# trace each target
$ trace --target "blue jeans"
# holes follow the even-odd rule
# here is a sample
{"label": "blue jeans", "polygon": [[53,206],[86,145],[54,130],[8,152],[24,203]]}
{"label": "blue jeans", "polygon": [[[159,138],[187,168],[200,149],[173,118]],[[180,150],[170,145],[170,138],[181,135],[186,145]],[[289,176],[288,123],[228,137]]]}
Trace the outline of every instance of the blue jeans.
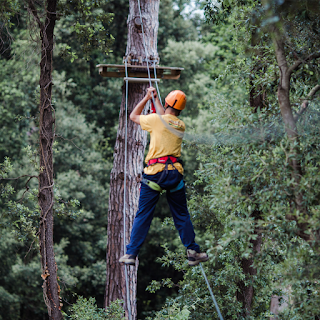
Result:
{"label": "blue jeans", "polygon": [[[144,178],[155,182],[159,184],[160,187],[167,190],[166,195],[175,226],[179,233],[181,241],[186,248],[200,252],[200,248],[195,242],[195,235],[193,227],[187,207],[185,190],[185,186],[181,189],[170,193],[170,189],[174,189],[184,177],[176,170],[169,170],[164,172],[160,172],[154,175],[148,175],[144,174]],[[127,246],[127,254],[133,255],[137,256],[140,249],[148,233],[156,205],[159,199],[160,193],[152,189],[142,182],[141,186],[138,211],[134,220],[131,235],[130,242]],[[158,182],[158,181],[161,176],[161,180]]]}

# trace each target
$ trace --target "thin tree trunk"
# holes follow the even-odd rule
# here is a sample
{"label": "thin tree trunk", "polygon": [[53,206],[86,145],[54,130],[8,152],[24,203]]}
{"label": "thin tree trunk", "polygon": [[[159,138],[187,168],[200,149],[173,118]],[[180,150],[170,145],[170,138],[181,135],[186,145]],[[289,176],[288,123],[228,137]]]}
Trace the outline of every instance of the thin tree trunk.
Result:
{"label": "thin tree trunk", "polygon": [[52,57],[54,45],[54,30],[56,19],[57,0],[51,0],[46,2],[46,16],[44,24],[40,20],[38,13],[33,1],[28,0],[28,8],[34,17],[40,30],[41,48],[40,75],[40,103],[39,107],[40,115],[39,131],[40,159],[39,188],[38,199],[41,212],[40,229],[39,237],[40,245],[41,263],[43,283],[43,296],[48,309],[49,319],[55,320],[59,320],[63,318],[62,316],[60,302],[60,288],[57,279],[57,266],[55,261],[53,243],[53,205],[54,201],[53,186],[53,160],[52,147],[54,139],[54,124],[53,109],[51,104],[52,96]]}
{"label": "thin tree trunk", "polygon": [[[251,312],[252,304],[254,297],[254,277],[257,273],[257,269],[252,266],[254,262],[254,258],[256,254],[260,252],[262,241],[262,236],[257,227],[256,229],[255,227],[254,234],[257,235],[257,239],[250,241],[252,245],[252,251],[253,249],[252,257],[248,259],[242,258],[240,263],[243,272],[245,276],[245,280],[237,282],[238,290],[236,296],[237,300],[241,303],[242,307],[242,311],[240,315],[245,318],[250,316]],[[259,109],[262,110],[266,107],[266,96],[265,91],[262,85],[259,85],[259,87],[254,86],[252,77],[250,77],[249,82],[250,87],[249,98],[250,106],[253,113],[256,113]],[[251,214],[255,221],[261,217],[261,212],[258,210],[256,210]],[[253,68],[252,73],[258,73],[262,71],[262,66],[259,64]],[[254,46],[254,41],[255,34],[252,34],[252,38],[251,45]],[[257,51],[255,55],[261,55],[261,51]],[[250,194],[252,194],[252,188],[253,187],[249,186]]]}
{"label": "thin tree trunk", "polygon": [[[254,281],[254,277],[257,273],[257,269],[253,267],[254,260],[254,256],[259,253],[260,253],[262,241],[262,236],[256,227],[254,233],[258,237],[254,240],[249,241],[252,245],[252,256],[248,259],[242,258],[241,263],[242,270],[245,275],[245,279],[237,283],[238,288],[237,295],[237,301],[242,302],[242,311],[240,315],[245,318],[250,316],[254,294],[254,286],[253,288]],[[262,212],[255,210],[252,215],[256,220],[260,218]],[[245,284],[249,282],[249,285]]]}
{"label": "thin tree trunk", "polygon": [[[126,199],[123,199],[124,183],[125,139],[125,108],[126,88],[124,84],[122,88],[122,100],[119,117],[119,124],[116,143],[114,153],[114,160],[110,178],[110,186],[107,235],[108,233],[107,254],[107,275],[105,297],[105,304],[106,308],[113,300],[120,299],[124,300],[124,308],[126,312],[126,317],[128,320],[128,311],[125,276],[125,267],[119,264],[118,260],[125,253],[123,247],[123,241],[128,244],[134,217],[136,212],[138,203],[140,182],[142,174],[144,153],[147,141],[147,134],[136,124],[128,119],[127,144],[127,175],[126,180],[127,184]],[[129,0],[129,14],[127,22],[128,26],[128,38],[126,56],[131,59],[131,64],[140,65],[146,65],[146,58],[141,31],[141,26],[137,1]],[[158,20],[159,0],[141,0],[141,5],[142,17],[148,55],[147,59],[158,59],[157,44]],[[145,94],[149,84],[129,83],[128,98],[128,116]],[[137,271],[138,266],[134,267],[127,267],[128,272],[130,300],[132,319],[136,319],[137,315],[136,305]],[[123,222],[124,224],[123,213],[124,201],[126,201],[126,234],[124,235]]]}
{"label": "thin tree trunk", "polygon": [[[292,178],[294,179],[295,185],[293,189],[293,195],[294,199],[292,203],[292,208],[304,213],[308,210],[303,202],[303,194],[300,190],[300,183],[302,175],[302,171],[299,156],[299,152],[298,148],[299,144],[299,137],[295,121],[290,102],[290,80],[293,69],[289,68],[286,59],[284,45],[281,35],[278,29],[274,27],[274,39],[276,59],[280,70],[280,76],[277,94],[281,113],[284,123],[286,132],[289,138],[292,142],[292,148],[291,152],[294,157],[290,157],[290,165],[292,169]],[[310,240],[310,235],[305,233],[307,225],[306,223],[300,223],[297,221],[298,229],[297,234],[302,238],[306,240]],[[298,219],[293,215],[287,215],[287,220],[296,220]]]}

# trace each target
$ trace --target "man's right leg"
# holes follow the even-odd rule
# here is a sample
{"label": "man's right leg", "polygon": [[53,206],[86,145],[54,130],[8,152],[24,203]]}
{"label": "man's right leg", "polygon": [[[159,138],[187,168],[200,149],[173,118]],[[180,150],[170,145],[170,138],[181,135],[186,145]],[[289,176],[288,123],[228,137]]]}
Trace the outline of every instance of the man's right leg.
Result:
{"label": "man's right leg", "polygon": [[[142,182],[141,186],[138,211],[134,220],[132,229],[131,233],[130,242],[127,246],[127,250],[126,254],[132,256],[137,256],[140,249],[146,237],[149,230],[156,204],[159,198],[160,193],[152,189],[148,186]],[[120,262],[125,262],[124,260]]]}

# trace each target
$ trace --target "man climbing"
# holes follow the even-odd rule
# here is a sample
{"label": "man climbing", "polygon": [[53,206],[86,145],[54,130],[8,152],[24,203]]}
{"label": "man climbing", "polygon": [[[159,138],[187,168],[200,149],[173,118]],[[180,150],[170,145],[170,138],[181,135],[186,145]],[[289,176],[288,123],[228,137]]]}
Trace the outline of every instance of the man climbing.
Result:
{"label": "man climbing", "polygon": [[[141,126],[142,129],[150,132],[150,142],[149,151],[145,160],[147,166],[144,171],[140,194],[138,211],[134,220],[131,235],[130,242],[127,246],[127,252],[118,262],[130,265],[135,265],[136,257],[147,235],[153,216],[156,204],[162,190],[166,190],[166,196],[173,218],[175,226],[179,233],[183,245],[187,248],[188,264],[194,266],[209,259],[207,253],[200,253],[200,248],[195,242],[195,235],[193,227],[187,207],[182,164],[177,160],[181,155],[181,149],[182,137],[171,131],[177,130],[182,134],[185,130],[185,124],[177,117],[185,107],[186,103],[186,96],[182,91],[178,90],[173,91],[166,97],[165,102],[164,111],[157,96],[155,87],[147,88],[146,96],[139,102],[130,115],[130,119]],[[153,95],[155,99],[156,107],[162,118],[162,120],[158,114],[140,115],[146,104],[152,97]]]}

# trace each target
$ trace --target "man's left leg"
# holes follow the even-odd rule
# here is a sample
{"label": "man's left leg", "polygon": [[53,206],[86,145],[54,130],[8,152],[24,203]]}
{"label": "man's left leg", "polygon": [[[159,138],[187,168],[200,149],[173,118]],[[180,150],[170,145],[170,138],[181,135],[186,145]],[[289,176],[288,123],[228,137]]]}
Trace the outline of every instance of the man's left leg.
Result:
{"label": "man's left leg", "polygon": [[191,266],[199,264],[199,262],[203,262],[208,260],[208,257],[206,253],[200,253],[199,245],[195,241],[195,235],[194,230],[187,207],[187,204],[185,190],[185,186],[181,189],[173,192],[167,191],[166,194],[168,202],[174,221],[175,226],[179,233],[183,245],[187,248],[188,260],[189,265]]}

